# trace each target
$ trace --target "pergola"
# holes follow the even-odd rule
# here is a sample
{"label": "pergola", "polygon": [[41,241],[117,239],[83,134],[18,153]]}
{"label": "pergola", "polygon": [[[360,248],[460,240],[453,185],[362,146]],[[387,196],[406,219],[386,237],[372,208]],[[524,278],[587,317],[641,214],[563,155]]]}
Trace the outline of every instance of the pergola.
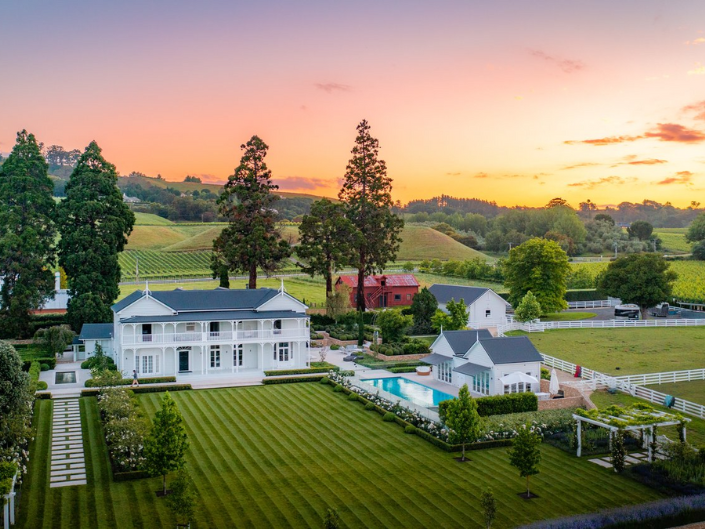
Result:
{"label": "pergola", "polygon": [[648,448],[648,461],[652,463],[653,457],[652,447],[654,440],[654,427],[678,426],[682,427],[682,436],[684,441],[686,434],[686,423],[691,420],[680,415],[656,410],[645,404],[639,403],[626,407],[611,406],[601,410],[595,409],[587,411],[577,410],[573,417],[577,422],[577,457],[581,457],[582,447],[582,426],[583,422],[607,429],[610,436],[610,449],[613,437],[620,429],[624,431],[640,431],[644,436],[644,442]]}

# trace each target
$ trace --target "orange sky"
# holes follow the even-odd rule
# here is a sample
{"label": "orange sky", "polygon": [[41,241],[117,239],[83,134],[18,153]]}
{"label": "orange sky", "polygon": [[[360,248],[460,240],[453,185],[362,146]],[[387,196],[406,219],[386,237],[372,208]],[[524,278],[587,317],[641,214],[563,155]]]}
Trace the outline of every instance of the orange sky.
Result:
{"label": "orange sky", "polygon": [[147,3],[130,0],[107,6],[84,0],[69,0],[50,6],[33,1],[6,4],[0,19],[0,62],[4,71],[0,91],[0,152],[10,151],[16,131],[26,127],[45,143],[80,149],[94,138],[123,175],[133,170],[181,181],[186,174],[203,175],[204,180],[223,182],[240,160],[240,144],[256,133],[270,145],[268,163],[282,190],[336,195],[360,119],[368,119],[394,182],[394,198],[404,201],[444,194],[493,200],[504,205],[541,205],[558,195],[575,204],[588,198],[600,204],[651,199],[683,206],[694,200],[705,202],[705,3],[698,1],[491,2],[357,2],[344,6],[328,2],[285,3],[266,0],[248,5],[223,1]]}

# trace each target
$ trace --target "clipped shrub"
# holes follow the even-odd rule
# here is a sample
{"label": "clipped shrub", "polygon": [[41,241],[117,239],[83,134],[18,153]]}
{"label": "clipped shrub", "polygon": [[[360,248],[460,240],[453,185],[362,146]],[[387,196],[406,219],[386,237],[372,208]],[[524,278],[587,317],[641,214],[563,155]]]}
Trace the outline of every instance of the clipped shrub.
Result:
{"label": "clipped shrub", "polygon": [[365,410],[371,411],[375,410],[376,407],[374,403],[370,402],[369,401],[366,405],[365,403]]}
{"label": "clipped shrub", "polygon": [[412,425],[407,425],[404,430],[405,433],[408,434],[415,434],[417,429]]}
{"label": "clipped shrub", "polygon": [[354,401],[358,400],[358,396],[356,393],[352,392],[348,394],[347,399],[353,401]]}
{"label": "clipped shrub", "polygon": [[332,344],[331,346],[330,344],[330,349],[333,350],[338,350],[342,347],[338,344]]}
{"label": "clipped shrub", "polygon": [[299,383],[320,382],[324,376],[319,374],[318,376],[300,377],[272,377],[263,379],[262,382],[263,385],[271,385],[282,384]]}
{"label": "clipped shrub", "polygon": [[37,384],[37,390],[41,391],[46,390],[48,389],[48,385],[47,382],[43,381],[38,381]]}
{"label": "clipped shrub", "polygon": [[396,367],[388,369],[389,372],[394,373],[409,373],[414,372],[416,371],[416,367],[412,366],[406,366],[402,367]]}
{"label": "clipped shrub", "polygon": [[550,380],[550,372],[548,369],[541,367],[541,379],[548,380]]}
{"label": "clipped shrub", "polygon": [[[94,356],[86,360],[81,363],[81,369],[92,369],[98,365],[96,364],[100,361],[98,357]],[[117,370],[117,366],[115,364],[113,359],[108,356],[103,356],[107,362],[107,368],[111,370]]]}
{"label": "clipped shrub", "polygon": [[[485,417],[496,415],[503,415],[517,413],[538,411],[538,399],[534,393],[528,392],[522,393],[513,393],[505,395],[499,395],[477,398],[478,410],[479,415]],[[439,415],[443,421],[449,401],[442,401],[439,405]]]}
{"label": "clipped shrub", "polygon": [[[176,382],[176,376],[166,376],[164,377],[147,377],[138,379],[140,385],[145,384],[155,384],[172,383]],[[132,378],[126,378],[118,381],[115,381],[115,385],[132,385]],[[92,379],[87,379],[84,385],[88,388],[96,387],[99,385]]]}
{"label": "clipped shrub", "polygon": [[40,370],[43,371],[48,371],[51,369],[49,365],[45,363],[40,363]]}
{"label": "clipped shrub", "polygon": [[45,364],[50,367],[48,368],[53,370],[56,366],[56,358],[44,357],[42,358],[38,358],[37,361],[41,364]]}
{"label": "clipped shrub", "polygon": [[321,378],[319,382],[322,384],[328,384],[330,379],[327,377],[325,376]]}
{"label": "clipped shrub", "polygon": [[265,376],[280,376],[291,375],[308,374],[323,373],[327,373],[331,370],[338,371],[340,368],[337,366],[332,366],[328,367],[316,367],[296,369],[284,370],[274,370],[264,371]]}
{"label": "clipped shrub", "polygon": [[335,392],[342,392],[343,390],[343,386],[339,384],[335,386],[333,390]]}
{"label": "clipped shrub", "polygon": [[395,414],[391,412],[387,412],[383,417],[383,421],[386,422],[396,422],[396,416]]}

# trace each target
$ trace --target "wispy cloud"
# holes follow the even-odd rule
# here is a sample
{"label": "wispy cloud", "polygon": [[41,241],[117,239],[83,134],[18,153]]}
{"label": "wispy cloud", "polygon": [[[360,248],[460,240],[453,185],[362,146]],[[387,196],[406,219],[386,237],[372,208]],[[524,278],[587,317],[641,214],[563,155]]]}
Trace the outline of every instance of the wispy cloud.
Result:
{"label": "wispy cloud", "polygon": [[315,83],[314,86],[320,90],[327,92],[325,93],[344,92],[349,92],[352,87],[348,85],[337,83],[330,82],[328,83]]}
{"label": "wispy cloud", "polygon": [[447,172],[446,175],[449,176],[459,176],[463,173],[459,172]]}
{"label": "wispy cloud", "polygon": [[704,37],[700,37],[687,42],[686,40],[685,44],[690,45],[694,45],[705,44],[705,39]]}
{"label": "wispy cloud", "polygon": [[569,170],[581,168],[594,166],[598,166],[602,165],[602,164],[594,162],[583,162],[585,163],[580,163],[563,167],[562,166],[561,170]]}
{"label": "wispy cloud", "polygon": [[690,171],[679,171],[675,176],[666,178],[658,182],[657,181],[657,185],[664,185],[681,184],[686,185],[690,184],[692,179],[693,175]]}
{"label": "wispy cloud", "polygon": [[585,64],[579,60],[560,58],[546,53],[540,50],[529,50],[529,53],[533,56],[554,64],[564,72],[567,73],[573,73],[585,69]]}
{"label": "wispy cloud", "polygon": [[695,112],[696,114],[692,119],[701,120],[705,120],[705,100],[702,101],[683,107],[682,112]]}
{"label": "wispy cloud", "polygon": [[643,160],[635,160],[627,162],[625,162],[619,165],[627,164],[630,165],[653,165],[669,163],[665,160],[659,159],[645,159]]}
{"label": "wispy cloud", "polygon": [[608,176],[597,179],[589,180],[567,184],[570,187],[582,187],[589,190],[606,185],[623,185],[637,181],[637,178],[633,177],[625,178],[618,176]]}
{"label": "wispy cloud", "polygon": [[705,66],[698,62],[697,62],[694,67],[693,69],[687,71],[688,76],[689,75],[705,75]]}
{"label": "wispy cloud", "polygon": [[313,190],[331,188],[335,186],[335,180],[309,177],[295,176],[288,176],[286,177],[273,178],[273,181],[278,185],[281,190],[297,191],[309,191]]}
{"label": "wispy cloud", "polygon": [[585,144],[597,146],[602,146],[636,141],[641,139],[654,138],[661,141],[685,143],[697,143],[705,141],[705,133],[694,129],[690,129],[681,125],[672,123],[659,123],[653,130],[645,132],[643,135],[633,136],[615,136],[595,139],[581,140],[574,140],[564,141],[565,144],[573,145],[576,144]]}
{"label": "wispy cloud", "polygon": [[488,178],[490,176],[485,172],[478,172],[472,177],[480,179]]}

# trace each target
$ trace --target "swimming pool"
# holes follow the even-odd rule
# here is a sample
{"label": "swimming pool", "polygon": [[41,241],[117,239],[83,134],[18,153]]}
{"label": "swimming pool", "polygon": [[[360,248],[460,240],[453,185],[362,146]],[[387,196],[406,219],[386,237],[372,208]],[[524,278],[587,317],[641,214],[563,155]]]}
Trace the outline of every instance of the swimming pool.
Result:
{"label": "swimming pool", "polygon": [[424,407],[435,407],[442,401],[455,398],[453,396],[443,392],[401,377],[392,377],[388,378],[364,379],[362,382],[373,386],[381,390],[386,391],[394,395]]}

